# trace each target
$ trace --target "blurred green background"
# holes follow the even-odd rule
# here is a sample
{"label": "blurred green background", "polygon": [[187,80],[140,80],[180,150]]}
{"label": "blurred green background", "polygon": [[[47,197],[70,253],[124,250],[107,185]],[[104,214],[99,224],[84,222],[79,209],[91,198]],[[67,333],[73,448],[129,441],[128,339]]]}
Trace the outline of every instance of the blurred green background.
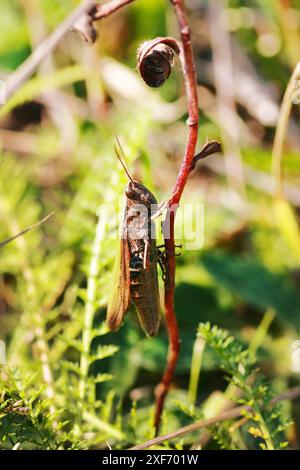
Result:
{"label": "blurred green background", "polygon": [[[7,360],[12,376],[4,374],[0,396],[27,403],[30,419],[23,413],[0,413],[2,447],[10,447],[22,441],[21,447],[81,447],[106,448],[106,440],[122,448],[152,436],[153,391],[164,370],[168,345],[164,321],[156,338],[146,339],[132,310],[118,333],[109,333],[103,325],[116,247],[116,241],[101,237],[101,227],[110,221],[98,216],[101,203],[118,206],[127,179],[114,154],[115,135],[120,136],[133,175],[153,191],[160,202],[170,195],[181,162],[187,137],[185,92],[180,66],[177,62],[167,83],[159,90],[146,88],[136,70],[136,50],[142,41],[159,36],[179,36],[176,19],[169,1],[138,0],[112,16],[97,23],[98,39],[94,46],[87,45],[76,32],[68,32],[55,51],[44,59],[36,73],[0,111],[0,240],[7,238],[54,211],[54,215],[43,225],[0,250],[0,338],[7,344]],[[200,123],[198,149],[209,138],[220,139],[224,152],[199,163],[188,181],[181,203],[203,203],[205,208],[204,245],[201,250],[183,251],[177,265],[176,310],[182,342],[181,352],[163,424],[166,431],[193,421],[192,404],[203,416],[207,402],[226,388],[224,375],[210,350],[205,348],[197,391],[190,382],[192,354],[199,322],[210,322],[228,330],[246,346],[256,350],[259,365],[277,394],[299,384],[300,364],[294,353],[300,336],[300,292],[299,177],[300,161],[299,106],[293,107],[287,131],[282,163],[285,198],[275,197],[276,180],[272,167],[272,148],[282,100],[293,70],[300,58],[300,0],[216,1],[186,0],[197,69]],[[0,79],[4,81],[78,3],[72,0],[0,0]],[[283,412],[295,420],[286,436],[293,448],[299,448],[299,402],[285,404]],[[194,444],[198,438],[187,437],[184,446]],[[254,440],[246,443],[250,449],[258,446]],[[90,345],[87,356],[84,346]]]}

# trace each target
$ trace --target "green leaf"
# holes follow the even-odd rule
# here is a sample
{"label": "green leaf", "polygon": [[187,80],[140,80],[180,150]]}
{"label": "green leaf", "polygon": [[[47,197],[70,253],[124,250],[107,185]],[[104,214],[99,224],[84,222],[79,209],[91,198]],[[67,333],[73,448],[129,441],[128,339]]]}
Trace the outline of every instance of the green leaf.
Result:
{"label": "green leaf", "polygon": [[114,377],[110,374],[104,373],[99,373],[94,377],[90,377],[89,376],[88,381],[93,384],[97,384],[112,380],[113,378]]}
{"label": "green leaf", "polygon": [[287,321],[298,327],[300,326],[300,296],[296,288],[287,275],[276,274],[270,271],[258,261],[248,257],[239,257],[220,252],[206,252],[201,257],[201,262],[217,283],[228,289],[234,294],[250,304],[263,310],[272,307],[279,316],[281,320]]}
{"label": "green leaf", "polygon": [[101,360],[105,358],[113,356],[119,349],[117,346],[113,345],[104,345],[98,347],[97,350],[96,354],[95,354],[91,356],[92,362],[99,360]]}
{"label": "green leaf", "polygon": [[71,371],[75,373],[79,376],[81,375],[81,371],[79,365],[75,363],[70,361],[62,360],[60,363],[61,367],[65,368],[66,370]]}

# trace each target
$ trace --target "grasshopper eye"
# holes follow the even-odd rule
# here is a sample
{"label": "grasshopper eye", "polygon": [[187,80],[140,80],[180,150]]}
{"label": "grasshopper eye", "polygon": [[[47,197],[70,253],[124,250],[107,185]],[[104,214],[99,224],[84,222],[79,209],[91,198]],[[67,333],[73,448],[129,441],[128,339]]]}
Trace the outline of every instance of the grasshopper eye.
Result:
{"label": "grasshopper eye", "polygon": [[137,194],[138,193],[136,184],[134,182],[130,181],[129,181],[126,186],[125,191],[126,196],[129,198],[134,199]]}

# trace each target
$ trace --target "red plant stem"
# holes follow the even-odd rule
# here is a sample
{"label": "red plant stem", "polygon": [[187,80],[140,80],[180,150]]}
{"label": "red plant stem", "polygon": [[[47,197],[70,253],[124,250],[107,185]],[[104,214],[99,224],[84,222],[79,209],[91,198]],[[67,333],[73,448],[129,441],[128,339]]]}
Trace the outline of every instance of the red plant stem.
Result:
{"label": "red plant stem", "polygon": [[165,316],[167,329],[169,340],[169,347],[166,368],[160,384],[156,388],[155,420],[154,421],[156,432],[158,431],[165,398],[168,392],[174,373],[180,350],[180,341],[178,327],[175,312],[174,300],[176,263],[175,256],[174,225],[175,220],[176,208],[172,208],[167,211],[166,219],[164,223],[168,226],[170,231],[167,237],[164,232],[166,256],[165,267],[166,271],[164,300],[165,308]]}
{"label": "red plant stem", "polygon": [[184,158],[174,187],[172,195],[168,203],[169,207],[180,202],[180,199],[190,173],[192,163],[195,152],[198,134],[198,102],[197,87],[196,72],[189,27],[185,9],[184,0],[170,0],[174,6],[180,30],[182,42],[182,50],[180,56],[184,75],[186,92],[188,104],[188,119],[189,133]]}
{"label": "red plant stem", "polygon": [[165,228],[168,227],[168,233],[164,232],[166,252],[166,270],[165,293],[165,313],[166,323],[169,339],[169,348],[166,368],[161,382],[156,390],[155,428],[157,433],[159,428],[164,402],[172,381],[179,354],[180,346],[180,341],[178,327],[175,312],[174,298],[176,265],[174,229],[176,211],[189,175],[191,170],[197,142],[198,132],[198,107],[197,84],[195,66],[188,22],[185,7],[184,0],[170,0],[174,7],[180,29],[182,44],[182,49],[180,55],[184,76],[186,92],[188,103],[188,124],[189,128],[186,148],[182,164],[170,199],[168,202],[168,208],[164,224]]}

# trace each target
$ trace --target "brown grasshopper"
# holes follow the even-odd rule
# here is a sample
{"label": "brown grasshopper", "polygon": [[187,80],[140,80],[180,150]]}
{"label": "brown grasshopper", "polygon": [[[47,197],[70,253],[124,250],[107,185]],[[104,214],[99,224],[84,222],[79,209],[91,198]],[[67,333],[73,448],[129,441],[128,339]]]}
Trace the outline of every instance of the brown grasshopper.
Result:
{"label": "brown grasshopper", "polygon": [[126,203],[120,246],[120,253],[116,260],[115,268],[114,283],[107,310],[107,324],[110,330],[114,331],[119,329],[132,299],[136,308],[141,326],[147,336],[154,336],[158,331],[160,320],[160,307],[158,281],[157,264],[160,260],[159,250],[156,246],[155,227],[154,223],[151,219],[152,214],[157,211],[157,201],[153,194],[144,186],[133,179],[122,160],[117,148],[115,147],[116,153],[129,179],[125,189]]}

